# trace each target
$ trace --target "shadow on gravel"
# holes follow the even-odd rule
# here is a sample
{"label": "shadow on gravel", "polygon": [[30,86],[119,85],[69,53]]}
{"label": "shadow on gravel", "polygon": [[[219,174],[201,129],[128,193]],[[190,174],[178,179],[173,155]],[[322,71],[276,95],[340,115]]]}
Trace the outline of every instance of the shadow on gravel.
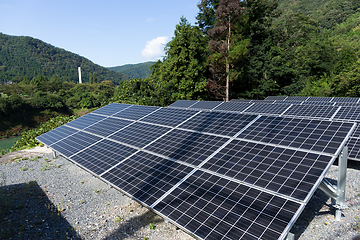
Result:
{"label": "shadow on gravel", "polygon": [[0,239],[80,239],[77,235],[76,230],[63,218],[61,213],[58,209],[48,198],[45,193],[35,181],[31,181],[31,182],[5,186],[0,183]]}
{"label": "shadow on gravel", "polygon": [[[318,215],[323,215],[328,214],[333,215],[334,218],[335,216],[335,211],[333,207],[326,203],[328,201],[329,197],[323,192],[319,189],[317,189],[306,206],[305,207],[303,211],[295,223],[290,231],[292,233],[295,235],[295,239],[298,239],[307,228],[314,218]],[[333,179],[325,178],[332,184],[337,184],[337,181]],[[329,211],[323,211],[319,212],[323,207],[325,205],[328,207]]]}
{"label": "shadow on gravel", "polygon": [[134,236],[135,239],[134,233],[135,234],[140,228],[144,227],[148,228],[150,223],[155,224],[163,221],[163,219],[151,211],[149,210],[143,214],[139,216],[134,217],[127,221],[123,222],[119,225],[118,229],[114,230],[111,234],[104,238],[104,240],[120,240]]}

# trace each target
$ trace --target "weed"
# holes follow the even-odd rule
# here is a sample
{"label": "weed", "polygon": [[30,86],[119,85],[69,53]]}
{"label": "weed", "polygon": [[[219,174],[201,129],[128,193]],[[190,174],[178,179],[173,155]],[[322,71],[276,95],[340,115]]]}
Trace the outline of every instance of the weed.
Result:
{"label": "weed", "polygon": [[20,170],[25,171],[27,170],[26,166],[28,165],[26,165],[22,167],[21,166]]}
{"label": "weed", "polygon": [[28,160],[30,158],[26,157],[24,157],[20,160]]}
{"label": "weed", "polygon": [[84,182],[85,181],[81,181],[79,182],[83,184]]}
{"label": "weed", "polygon": [[107,206],[110,204],[108,203],[104,204]]}
{"label": "weed", "polygon": [[149,240],[149,238],[148,237],[144,237],[144,240]]}
{"label": "weed", "polygon": [[119,216],[118,215],[115,219],[116,222],[120,224],[121,220],[121,217]]}
{"label": "weed", "polygon": [[39,160],[37,159],[41,158],[41,156],[37,156],[33,159],[35,160]]}
{"label": "weed", "polygon": [[80,204],[83,204],[85,202],[82,200],[80,200]]}
{"label": "weed", "polygon": [[156,227],[151,223],[150,222],[149,227],[150,229],[154,230]]}
{"label": "weed", "polygon": [[101,190],[95,189],[94,188],[94,192],[97,193]]}
{"label": "weed", "polygon": [[129,212],[133,212],[132,208],[131,210],[130,208]]}

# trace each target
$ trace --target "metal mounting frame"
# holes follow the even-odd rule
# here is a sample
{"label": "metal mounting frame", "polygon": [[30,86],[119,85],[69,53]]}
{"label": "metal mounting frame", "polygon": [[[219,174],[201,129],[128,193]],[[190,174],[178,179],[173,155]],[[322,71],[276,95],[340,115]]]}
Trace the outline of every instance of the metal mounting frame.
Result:
{"label": "metal mounting frame", "polygon": [[335,217],[337,221],[340,221],[341,219],[342,214],[342,210],[347,208],[346,204],[345,203],[345,197],[346,177],[347,169],[348,151],[348,147],[345,146],[340,154],[338,158],[338,175],[337,184],[336,186],[332,185],[329,181],[324,178],[320,184],[318,188],[323,191],[326,195],[334,199],[336,203],[332,205],[336,209],[335,212]]}

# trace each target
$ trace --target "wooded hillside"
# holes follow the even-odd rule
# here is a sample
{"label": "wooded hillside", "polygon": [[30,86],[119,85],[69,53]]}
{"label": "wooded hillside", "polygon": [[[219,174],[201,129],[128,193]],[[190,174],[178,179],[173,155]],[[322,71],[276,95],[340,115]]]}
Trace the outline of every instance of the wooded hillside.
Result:
{"label": "wooded hillside", "polygon": [[141,78],[147,78],[151,75],[151,71],[152,72],[150,68],[155,62],[150,62],[147,62],[135,64],[128,64],[120,66],[112,67],[107,68],[109,69],[118,72],[122,73],[128,76],[132,79]]}
{"label": "wooded hillside", "polygon": [[77,70],[80,66],[82,70],[82,77],[84,82],[88,82],[91,74],[95,73],[98,77],[99,82],[106,80],[111,81],[117,84],[122,80],[127,80],[130,78],[124,74],[115,72],[98,65],[83,57],[60,48],[55,47],[40,40],[31,37],[15,36],[11,36],[0,33],[0,81],[2,82],[11,80],[20,81],[26,76],[31,79],[40,75],[43,75],[50,78],[54,75],[56,75],[64,81],[74,82],[78,81],[78,74]]}

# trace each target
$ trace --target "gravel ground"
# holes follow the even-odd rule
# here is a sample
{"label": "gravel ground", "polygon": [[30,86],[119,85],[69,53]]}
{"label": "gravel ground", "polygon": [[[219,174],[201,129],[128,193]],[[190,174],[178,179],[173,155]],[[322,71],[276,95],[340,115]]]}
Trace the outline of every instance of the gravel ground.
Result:
{"label": "gravel ground", "polygon": [[[0,165],[0,239],[140,239],[173,240],[178,239],[185,240],[193,238],[175,226],[167,222],[147,209],[74,164],[61,157],[53,158],[50,153],[42,157],[28,156],[27,160],[20,158],[10,163]],[[295,235],[295,239],[351,239],[360,233],[360,162],[350,162],[348,167],[346,195],[348,209],[344,210],[342,220],[337,222],[334,217],[334,210],[331,206],[331,200],[318,189],[291,230]],[[336,182],[337,176],[337,166],[333,165],[326,176],[329,181]]]}

